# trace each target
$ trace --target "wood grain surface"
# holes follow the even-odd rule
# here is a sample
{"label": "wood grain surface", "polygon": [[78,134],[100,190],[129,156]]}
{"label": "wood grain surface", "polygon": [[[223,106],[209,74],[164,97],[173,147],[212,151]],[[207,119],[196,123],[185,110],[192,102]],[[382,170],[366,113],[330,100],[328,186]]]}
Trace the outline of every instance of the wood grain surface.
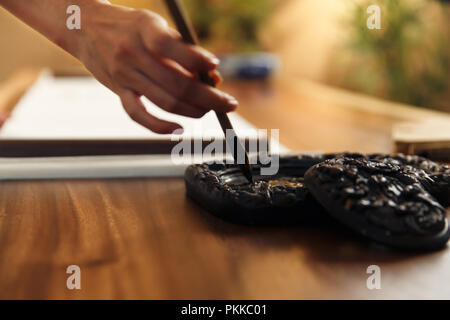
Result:
{"label": "wood grain surface", "polygon": [[[400,253],[359,239],[332,224],[281,228],[261,228],[232,225],[213,217],[186,198],[183,179],[125,179],[117,180],[19,181],[0,183],[0,298],[77,299],[89,298],[100,299],[272,299],[359,298],[450,298],[450,253],[449,249],[423,254]],[[241,101],[240,113],[261,128],[279,128],[281,142],[295,150],[386,152],[391,150],[390,131],[393,124],[411,117],[418,111],[417,118],[447,116],[412,109],[402,118],[395,106],[347,94],[333,96],[327,89],[309,84],[281,80],[274,83],[228,84],[226,89]],[[66,267],[73,264],[81,267],[81,290],[67,290],[66,285]],[[381,267],[381,290],[368,290],[366,268],[373,263]],[[355,102],[380,106],[380,110],[392,109],[392,115],[354,106]]]}

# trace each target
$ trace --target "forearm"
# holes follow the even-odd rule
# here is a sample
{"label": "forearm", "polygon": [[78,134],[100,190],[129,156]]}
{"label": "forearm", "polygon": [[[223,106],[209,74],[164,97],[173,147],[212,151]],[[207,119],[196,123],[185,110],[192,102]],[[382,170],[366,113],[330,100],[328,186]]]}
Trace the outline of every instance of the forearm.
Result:
{"label": "forearm", "polygon": [[84,15],[90,15],[96,8],[108,2],[103,0],[0,0],[0,5],[20,19],[45,36],[50,40],[75,56],[78,56],[78,40],[82,30],[69,30],[66,25],[67,17],[68,19],[67,8],[71,5],[78,5],[81,9],[81,20],[84,21]]}

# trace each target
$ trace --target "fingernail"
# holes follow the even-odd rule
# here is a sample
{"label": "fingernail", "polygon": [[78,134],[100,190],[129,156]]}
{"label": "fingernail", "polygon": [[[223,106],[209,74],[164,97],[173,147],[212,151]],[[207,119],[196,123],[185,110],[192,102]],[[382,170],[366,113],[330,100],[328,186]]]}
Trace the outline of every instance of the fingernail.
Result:
{"label": "fingernail", "polygon": [[218,58],[214,57],[210,57],[210,61],[213,65],[217,65],[216,66],[220,64],[220,60]]}
{"label": "fingernail", "polygon": [[230,104],[237,105],[239,104],[237,100],[236,99],[231,97],[232,98],[228,98],[230,99],[228,100]]}
{"label": "fingernail", "polygon": [[215,64],[219,64],[220,62],[220,60],[212,53],[208,51],[201,48],[201,49],[205,56],[207,56],[210,61]]}
{"label": "fingernail", "polygon": [[183,128],[178,126],[174,126],[170,131],[170,133],[176,135],[180,135],[184,133],[184,129]]}
{"label": "fingernail", "polygon": [[231,108],[232,111],[236,109],[237,108],[239,104],[237,100],[234,98],[230,98],[229,97],[228,102],[231,105],[232,109]]}
{"label": "fingernail", "polygon": [[227,93],[223,92],[222,93],[227,100],[232,104],[238,104],[238,102],[236,98]]}

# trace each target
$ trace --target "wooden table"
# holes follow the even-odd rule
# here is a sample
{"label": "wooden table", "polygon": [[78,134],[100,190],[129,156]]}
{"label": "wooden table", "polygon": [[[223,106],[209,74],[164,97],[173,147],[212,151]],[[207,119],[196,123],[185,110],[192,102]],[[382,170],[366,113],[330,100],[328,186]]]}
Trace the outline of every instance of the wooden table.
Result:
{"label": "wooden table", "polygon": [[[135,299],[269,299],[362,298],[450,298],[450,250],[421,254],[400,253],[369,243],[359,242],[347,233],[330,228],[307,227],[261,228],[232,225],[213,217],[186,198],[184,183],[181,179],[78,180],[0,182],[0,298]],[[225,88],[241,101],[240,113],[261,128],[280,128],[280,142],[295,150],[391,152],[390,128],[396,122],[447,116],[436,112],[426,111],[349,93],[302,80],[289,79],[263,84],[231,83]],[[81,267],[81,290],[67,290],[66,285],[66,268],[73,264]],[[381,290],[370,290],[366,288],[367,267],[374,264],[381,267]]]}

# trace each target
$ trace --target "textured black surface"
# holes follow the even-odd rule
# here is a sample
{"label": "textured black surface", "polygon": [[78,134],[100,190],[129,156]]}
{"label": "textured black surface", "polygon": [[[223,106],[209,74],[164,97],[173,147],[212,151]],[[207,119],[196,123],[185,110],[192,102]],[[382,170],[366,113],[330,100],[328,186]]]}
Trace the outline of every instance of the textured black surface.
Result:
{"label": "textured black surface", "polygon": [[357,153],[343,153],[311,156],[303,155],[284,157],[280,158],[280,169],[278,175],[271,177],[258,176],[260,165],[254,165],[255,183],[249,184],[238,168],[233,165],[219,164],[204,164],[191,166],[186,170],[185,177],[187,195],[211,213],[230,222],[251,225],[275,225],[298,224],[309,222],[329,223],[323,208],[338,221],[348,226],[362,236],[388,245],[406,249],[433,249],[441,247],[448,241],[450,235],[444,207],[449,205],[450,185],[450,168],[417,156],[376,154],[364,155]]}
{"label": "textured black surface", "polygon": [[361,235],[385,244],[402,248],[417,249],[430,249],[442,247],[448,240],[450,235],[443,205],[439,203],[438,199],[443,203],[447,203],[449,190],[448,177],[449,168],[419,157],[376,155],[365,156],[356,154],[329,159],[309,169],[305,176],[305,181],[309,190],[314,196],[327,210],[329,214]]}
{"label": "textured black surface", "polygon": [[398,165],[403,166],[406,171],[410,170],[410,167],[423,170],[425,174],[419,171],[415,175],[422,185],[445,207],[450,206],[450,167],[445,165],[440,164],[420,156],[399,154],[393,155],[374,154],[367,157],[370,159],[379,160],[390,159],[391,162]]}
{"label": "textured black surface", "polygon": [[238,168],[234,165],[218,164],[206,164],[194,165],[187,168],[185,176],[187,195],[213,214],[225,220],[235,223],[250,225],[282,225],[316,220],[320,219],[322,208],[311,196],[304,185],[303,176],[309,167],[335,155],[325,155],[311,156],[305,155],[284,157],[280,158],[280,170],[276,176],[259,176],[260,165],[254,165],[254,183],[249,184]]}

